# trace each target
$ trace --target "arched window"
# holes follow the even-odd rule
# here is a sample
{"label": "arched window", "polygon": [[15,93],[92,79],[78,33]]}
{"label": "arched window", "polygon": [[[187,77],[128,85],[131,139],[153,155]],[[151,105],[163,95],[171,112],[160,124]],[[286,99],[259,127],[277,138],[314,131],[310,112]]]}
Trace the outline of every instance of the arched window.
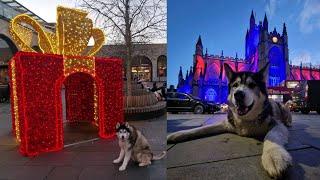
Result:
{"label": "arched window", "polygon": [[276,46],[274,46],[269,50],[269,54],[268,57],[270,62],[269,73],[269,86],[279,86],[286,78],[286,66],[284,57],[282,49]]}
{"label": "arched window", "polygon": [[135,56],[132,61],[131,66],[131,76],[133,80],[139,80],[148,81],[152,81],[152,63],[150,59],[148,57],[144,56]]}
{"label": "arched window", "polygon": [[157,60],[157,67],[158,77],[167,77],[167,57],[164,55],[162,55],[158,57]]}
{"label": "arched window", "polygon": [[2,34],[0,34],[0,84],[7,84],[8,82],[8,72],[7,74],[8,68],[8,62],[18,50],[17,48],[11,40],[6,36]]}

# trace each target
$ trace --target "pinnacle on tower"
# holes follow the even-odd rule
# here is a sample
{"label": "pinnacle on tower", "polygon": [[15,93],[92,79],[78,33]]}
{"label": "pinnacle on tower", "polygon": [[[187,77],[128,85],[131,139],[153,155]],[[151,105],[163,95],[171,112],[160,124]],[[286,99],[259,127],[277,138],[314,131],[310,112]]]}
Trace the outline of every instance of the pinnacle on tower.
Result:
{"label": "pinnacle on tower", "polygon": [[252,9],[250,20],[250,29],[254,27],[255,23],[255,17],[254,16],[253,11]]}
{"label": "pinnacle on tower", "polygon": [[287,35],[286,25],[287,24],[283,23],[283,33],[281,34],[286,35]]}
{"label": "pinnacle on tower", "polygon": [[196,45],[198,46],[198,45],[202,47],[202,44],[201,35],[199,35],[198,40]]}
{"label": "pinnacle on tower", "polygon": [[250,19],[255,19],[254,15],[253,10],[252,10]]}
{"label": "pinnacle on tower", "polygon": [[265,14],[263,22],[263,27],[268,33],[268,22],[267,17],[265,12]]}
{"label": "pinnacle on tower", "polygon": [[180,65],[180,69],[179,74],[178,76],[180,77],[184,76],[182,74],[182,67]]}
{"label": "pinnacle on tower", "polygon": [[195,53],[196,55],[200,55],[203,56],[203,47],[201,37],[199,34],[198,40],[196,45],[196,49]]}
{"label": "pinnacle on tower", "polygon": [[275,28],[274,26],[273,34],[277,34],[276,26]]}

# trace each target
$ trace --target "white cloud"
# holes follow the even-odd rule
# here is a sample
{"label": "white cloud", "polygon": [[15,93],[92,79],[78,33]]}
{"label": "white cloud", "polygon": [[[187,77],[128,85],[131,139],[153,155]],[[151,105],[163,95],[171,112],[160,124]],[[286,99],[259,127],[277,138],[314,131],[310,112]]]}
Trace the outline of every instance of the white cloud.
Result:
{"label": "white cloud", "polygon": [[271,20],[272,18],[275,14],[277,8],[278,2],[278,0],[266,0],[266,3],[265,10],[268,15]]}
{"label": "white cloud", "polygon": [[320,1],[318,0],[306,0],[304,4],[303,8],[299,15],[298,20],[299,24],[299,28],[302,33],[310,33],[314,30],[316,29],[320,29]]}

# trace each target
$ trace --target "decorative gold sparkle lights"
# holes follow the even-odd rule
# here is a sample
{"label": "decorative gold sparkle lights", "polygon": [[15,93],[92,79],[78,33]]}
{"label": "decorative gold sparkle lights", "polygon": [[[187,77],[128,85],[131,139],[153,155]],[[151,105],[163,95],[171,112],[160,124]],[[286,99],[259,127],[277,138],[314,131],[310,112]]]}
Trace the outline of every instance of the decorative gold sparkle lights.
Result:
{"label": "decorative gold sparkle lights", "polygon": [[73,57],[65,56],[64,59],[64,73],[66,77],[71,74],[77,72],[85,72],[92,75],[94,78],[95,74],[95,64],[94,57]]}
{"label": "decorative gold sparkle lights", "polygon": [[98,97],[96,84],[94,81],[94,124],[97,126],[99,126],[98,115]]}
{"label": "decorative gold sparkle lights", "polygon": [[18,101],[16,85],[16,72],[15,61],[11,61],[11,66],[12,86],[13,104],[14,117],[15,133],[16,137],[18,142],[21,142],[20,134],[19,123],[18,104]]}
{"label": "decorative gold sparkle lights", "polygon": [[[92,20],[86,17],[88,13],[80,10],[74,9],[58,6],[57,11],[57,19],[56,32],[54,33],[48,31],[44,28],[35,20],[31,17],[25,14],[19,15],[12,19],[10,24],[9,31],[12,37],[22,51],[35,52],[31,47],[30,42],[31,42],[30,37],[32,37],[32,31],[25,27],[29,27],[38,33],[38,43],[42,53],[46,53],[63,55],[80,56],[78,55],[94,56],[101,48],[104,43],[105,38],[102,30],[93,27]],[[88,53],[84,53],[85,50],[91,37],[94,39],[95,43],[94,45]]]}

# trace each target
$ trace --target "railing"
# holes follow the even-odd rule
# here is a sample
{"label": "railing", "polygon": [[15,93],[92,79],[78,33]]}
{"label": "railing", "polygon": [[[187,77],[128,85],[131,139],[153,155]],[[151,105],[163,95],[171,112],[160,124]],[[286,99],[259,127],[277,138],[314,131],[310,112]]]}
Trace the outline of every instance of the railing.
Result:
{"label": "railing", "polygon": [[136,96],[125,96],[124,101],[125,107],[144,107],[153,105],[157,103],[158,101],[154,94],[152,93],[149,94]]}
{"label": "railing", "polygon": [[[152,112],[160,110],[166,108],[166,102],[164,101],[159,101],[153,92],[148,92],[147,89],[143,89],[141,85],[142,84],[139,84],[133,83],[131,87],[132,88],[132,92],[130,96],[124,96],[124,105],[126,114],[132,114],[141,113]],[[124,88],[125,90],[125,86],[124,84]]]}

